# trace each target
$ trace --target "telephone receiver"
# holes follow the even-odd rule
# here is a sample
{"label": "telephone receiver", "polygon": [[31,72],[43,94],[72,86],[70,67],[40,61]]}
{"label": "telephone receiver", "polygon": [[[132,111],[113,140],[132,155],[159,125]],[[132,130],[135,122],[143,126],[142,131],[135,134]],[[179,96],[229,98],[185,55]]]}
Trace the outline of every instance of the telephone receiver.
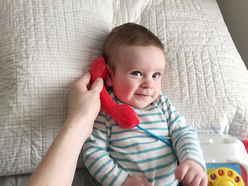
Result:
{"label": "telephone receiver", "polygon": [[[117,105],[112,99],[107,92],[104,86],[100,94],[100,97],[101,103],[103,107],[106,111],[114,120],[119,126],[123,128],[130,129],[138,125],[139,125],[139,119],[135,111],[129,106],[125,104],[123,104]],[[102,78],[104,81],[107,77],[107,69],[104,57],[99,57],[92,62],[91,67],[91,74],[92,80],[93,82],[98,78]]]}
{"label": "telephone receiver", "polygon": [[[102,92],[101,90],[100,96],[101,104],[106,111],[110,116],[119,126],[123,128],[130,129],[136,127],[137,127],[147,133],[160,140],[166,144],[172,149],[172,145],[160,137],[148,131],[139,125],[140,122],[138,117],[135,111],[129,106],[125,104],[122,104],[118,105],[111,99],[103,84]],[[93,82],[98,78],[102,78],[104,81],[107,77],[107,70],[106,63],[104,57],[99,57],[94,60],[91,65],[91,74],[92,82]]]}

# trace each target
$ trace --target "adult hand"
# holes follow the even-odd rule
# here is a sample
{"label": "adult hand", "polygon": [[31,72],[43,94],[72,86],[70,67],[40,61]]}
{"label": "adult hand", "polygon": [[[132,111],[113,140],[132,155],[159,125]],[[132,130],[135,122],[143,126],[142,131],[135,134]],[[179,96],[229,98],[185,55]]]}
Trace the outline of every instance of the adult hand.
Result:
{"label": "adult hand", "polygon": [[90,88],[90,81],[91,77],[89,72],[83,76],[75,83],[71,87],[70,93],[68,98],[69,104],[69,111],[67,119],[46,154],[43,158],[41,162],[25,186],[55,185],[66,186],[72,184],[73,179],[76,168],[78,157],[81,151],[83,145],[85,141],[92,131],[93,123],[99,111],[100,107],[100,93],[102,89],[103,85],[103,79],[97,79]]}
{"label": "adult hand", "polygon": [[92,126],[95,119],[100,109],[100,93],[103,87],[103,80],[99,78],[91,85],[90,81],[91,77],[89,71],[88,73],[81,77],[78,81],[73,84],[72,85],[70,89],[70,93],[68,97],[69,108],[68,115],[68,120],[79,120],[86,117],[91,125],[89,125],[90,128],[88,132],[88,136],[87,137],[91,134],[92,130]]}

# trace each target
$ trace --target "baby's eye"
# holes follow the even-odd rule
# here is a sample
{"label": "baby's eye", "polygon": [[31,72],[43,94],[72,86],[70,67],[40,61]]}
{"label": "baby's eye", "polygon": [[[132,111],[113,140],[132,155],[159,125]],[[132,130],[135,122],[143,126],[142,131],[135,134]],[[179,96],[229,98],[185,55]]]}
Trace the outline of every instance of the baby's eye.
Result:
{"label": "baby's eye", "polygon": [[131,74],[137,76],[141,76],[141,73],[138,71],[134,71],[132,72],[131,73]]}
{"label": "baby's eye", "polygon": [[160,77],[160,73],[155,73],[151,76],[154,78],[159,78]]}

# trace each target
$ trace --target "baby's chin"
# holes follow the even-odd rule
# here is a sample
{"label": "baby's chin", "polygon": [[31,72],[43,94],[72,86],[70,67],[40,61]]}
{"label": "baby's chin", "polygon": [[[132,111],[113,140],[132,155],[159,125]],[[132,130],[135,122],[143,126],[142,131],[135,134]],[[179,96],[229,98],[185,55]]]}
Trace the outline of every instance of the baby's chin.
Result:
{"label": "baby's chin", "polygon": [[125,104],[137,109],[143,109],[147,107],[147,106],[151,104],[152,103],[145,103],[147,104],[143,103],[131,102],[126,101],[126,102],[121,100],[119,100]]}
{"label": "baby's chin", "polygon": [[135,104],[133,105],[129,105],[137,109],[143,109],[147,107],[149,105],[151,104],[147,104],[144,106],[145,105],[136,104],[138,105]]}
{"label": "baby's chin", "polygon": [[154,102],[150,102],[148,103],[125,103],[128,105],[137,109],[143,109],[152,104]]}
{"label": "baby's chin", "polygon": [[150,99],[150,101],[133,100],[123,100],[119,99],[120,101],[134,108],[139,109],[143,109],[152,104],[157,98],[155,99]]}
{"label": "baby's chin", "polygon": [[128,104],[131,106],[138,109],[144,109],[149,106],[153,104],[157,100],[158,96],[154,97],[151,97],[153,98],[149,100],[151,101],[143,101],[139,100],[135,102]]}

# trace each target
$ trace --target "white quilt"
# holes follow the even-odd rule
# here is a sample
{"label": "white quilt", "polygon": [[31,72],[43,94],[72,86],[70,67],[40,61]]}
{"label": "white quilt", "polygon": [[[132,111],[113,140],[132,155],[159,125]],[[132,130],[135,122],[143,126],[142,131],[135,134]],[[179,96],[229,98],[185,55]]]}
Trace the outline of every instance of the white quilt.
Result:
{"label": "white quilt", "polygon": [[[89,70],[89,64],[96,58],[102,55],[104,41],[112,28],[126,22],[134,22],[144,25],[156,34],[161,40],[165,46],[166,66],[163,81],[163,91],[170,99],[188,122],[197,129],[198,133],[228,133],[243,139],[248,139],[248,73],[234,45],[215,0],[96,0],[92,1],[72,0],[63,1],[59,0],[24,0],[20,1],[12,0],[0,0],[0,175],[6,175],[31,173],[36,167],[52,142],[66,118],[67,112],[67,99],[70,85]],[[78,163],[79,168],[84,165],[81,156]]]}

